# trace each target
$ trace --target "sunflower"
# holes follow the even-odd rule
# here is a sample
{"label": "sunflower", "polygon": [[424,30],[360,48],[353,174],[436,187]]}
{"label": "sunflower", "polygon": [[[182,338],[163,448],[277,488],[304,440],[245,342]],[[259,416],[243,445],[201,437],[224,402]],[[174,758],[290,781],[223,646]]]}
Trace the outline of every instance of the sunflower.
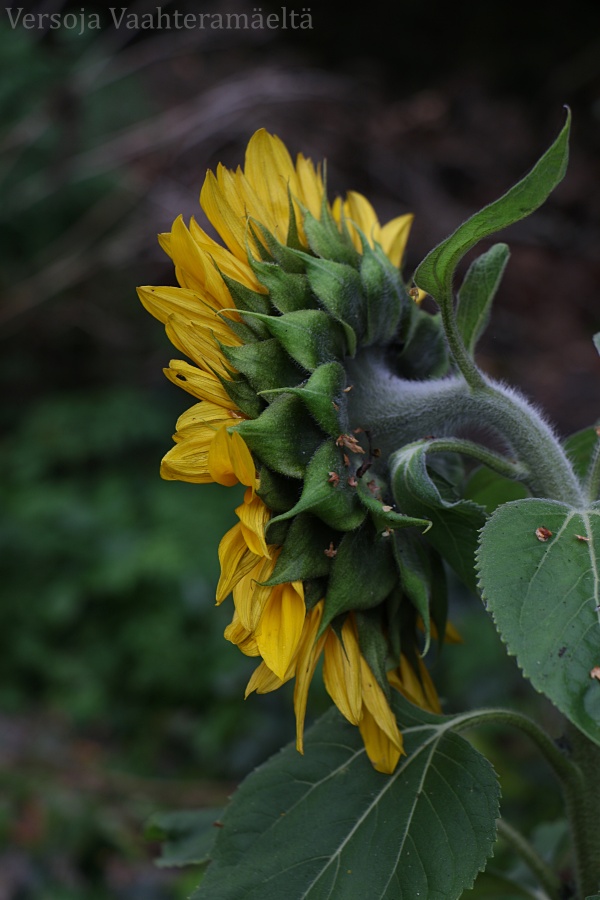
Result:
{"label": "sunflower", "polygon": [[[161,463],[162,478],[247,488],[236,513],[239,522],[221,539],[217,604],[233,596],[233,618],[224,635],[244,653],[261,659],[248,684],[247,693],[273,691],[293,678],[298,750],[303,750],[303,731],[308,689],[321,656],[325,687],[343,716],[360,730],[369,759],[378,771],[392,773],[403,751],[401,734],[390,705],[390,687],[425,709],[439,711],[439,700],[413,637],[401,646],[391,634],[393,617],[409,622],[403,633],[418,635],[423,610],[402,602],[407,592],[399,586],[400,555],[392,556],[388,538],[407,526],[422,524],[395,511],[367,428],[352,427],[350,365],[366,347],[392,347],[402,329],[404,347],[419,330],[417,307],[407,293],[398,273],[412,220],[408,214],[381,225],[370,202],[355,191],[328,204],[322,169],[300,153],[295,163],[279,138],[259,129],[248,142],[244,168],[208,171],[200,196],[201,208],[224,244],[215,241],[193,218],[188,229],[180,216],[159,241],[174,264],[179,287],[142,286],[138,292],[144,307],[164,324],[170,341],[189,360],[172,359],[164,374],[198,401],[178,419],[173,446]],[[381,585],[366,572],[360,598],[349,597],[348,564],[366,548],[381,567]],[[406,364],[419,361],[403,350]]]}

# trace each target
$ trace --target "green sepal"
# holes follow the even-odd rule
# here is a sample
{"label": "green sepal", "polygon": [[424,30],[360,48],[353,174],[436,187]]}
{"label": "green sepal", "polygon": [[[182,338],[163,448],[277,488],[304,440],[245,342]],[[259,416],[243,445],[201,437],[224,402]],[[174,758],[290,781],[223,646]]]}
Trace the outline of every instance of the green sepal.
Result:
{"label": "green sepal", "polygon": [[366,317],[366,330],[361,343],[365,346],[378,342],[387,342],[397,333],[402,315],[403,301],[412,302],[406,293],[399,272],[378,245],[373,249],[364,238],[360,268],[360,276],[365,297]]}
{"label": "green sepal", "polygon": [[[255,234],[259,232],[267,246],[272,260],[280,266],[287,273],[304,273],[304,265],[302,261],[302,255],[297,253],[297,250],[303,251],[304,249],[299,242],[297,244],[289,242],[289,232],[287,245],[282,244],[262,223],[252,219],[250,222]],[[251,261],[253,257],[248,257]]]}
{"label": "green sepal", "polygon": [[260,342],[233,347],[219,345],[225,357],[235,370],[245,375],[251,385],[257,393],[270,389],[297,385],[305,379],[306,375],[294,362],[274,337]]}
{"label": "green sepal", "polygon": [[388,700],[391,695],[390,687],[387,677],[389,648],[384,632],[384,625],[381,606],[373,609],[354,612],[356,621],[360,651]]}
{"label": "green sepal", "polygon": [[431,632],[430,611],[430,595],[431,573],[430,561],[425,549],[416,536],[411,533],[395,535],[393,547],[400,575],[400,579],[404,595],[409,599],[421,618],[424,626],[425,640],[423,655],[427,653],[430,643]]}
{"label": "green sepal", "polygon": [[431,522],[427,519],[411,517],[391,510],[384,510],[385,503],[383,499],[386,493],[387,486],[375,475],[368,472],[358,480],[357,493],[360,501],[370,513],[376,529],[380,534],[391,528],[392,530],[414,526],[420,526],[426,529],[431,526]]}
{"label": "green sepal", "polygon": [[344,223],[341,231],[330,212],[325,196],[322,205],[320,219],[316,219],[308,210],[304,210],[303,226],[310,248],[317,256],[336,262],[357,266],[359,255],[353,245]]}
{"label": "green sepal", "polygon": [[449,371],[450,363],[450,357],[440,314],[432,315],[418,308],[413,301],[414,308],[410,321],[410,326],[405,338],[404,346],[397,358],[399,369],[405,377],[429,379],[442,377]]}
{"label": "green sepal", "polygon": [[322,310],[299,310],[278,316],[263,316],[256,314],[250,314],[261,320],[293,360],[310,372],[314,371],[319,365],[345,357],[350,350],[345,329]]}
{"label": "green sepal", "polygon": [[217,375],[228,395],[240,411],[245,415],[251,418],[257,418],[265,407],[265,401],[259,397],[245,376],[233,374],[232,379],[226,379]]}
{"label": "green sepal", "polygon": [[302,483],[296,478],[290,478],[273,471],[266,466],[261,466],[259,474],[259,487],[256,492],[270,510],[277,513],[289,510],[296,504],[299,498]]}
{"label": "green sepal", "polygon": [[[271,305],[268,296],[253,290],[229,277],[220,270],[218,271],[228,289],[234,303],[237,308],[242,314],[246,311],[267,314],[271,313]],[[255,322],[248,325],[258,333],[265,332],[264,327],[259,323]]]}
{"label": "green sepal", "polygon": [[430,252],[418,267],[414,275],[416,284],[431,295],[440,305],[449,307],[452,303],[452,280],[455,269],[462,257],[482,239],[526,217],[541,205],[564,176],[568,159],[568,144],[571,114],[567,110],[567,120],[557,138],[528,174],[501,197],[472,216],[451,235]]}
{"label": "green sepal", "polygon": [[259,281],[268,289],[271,303],[282,313],[287,313],[299,310],[314,308],[317,306],[306,275],[299,273],[287,273],[279,264],[252,260],[250,264]]}
{"label": "green sepal", "polygon": [[501,282],[510,254],[508,246],[499,242],[474,260],[467,272],[457,296],[456,318],[458,327],[467,350],[472,356],[477,343],[488,324],[492,303]]}
{"label": "green sepal", "polygon": [[[291,509],[279,515],[276,520],[290,518],[302,512],[311,512],[332,528],[342,531],[349,531],[358,527],[366,517],[366,510],[360,503],[356,495],[356,489],[347,484],[348,472],[342,461],[342,453],[333,440],[328,440],[322,443],[307,466],[302,493],[298,503]],[[332,472],[340,478],[337,484],[329,480]]]}
{"label": "green sepal", "polygon": [[307,612],[312,609],[324,598],[325,594],[327,581],[323,578],[312,578],[304,580],[304,599]]}
{"label": "green sepal", "polygon": [[298,515],[293,519],[271,577],[266,583],[269,586],[287,582],[304,580],[313,577],[328,577],[332,561],[325,553],[331,543],[337,544],[339,534],[312,515],[304,513]]}
{"label": "green sepal", "polygon": [[348,264],[335,262],[329,259],[323,259],[307,256],[305,262],[307,279],[310,287],[322,306],[330,312],[333,317],[350,325],[361,339],[366,331],[366,305],[361,278],[358,271]]}
{"label": "green sepal", "polygon": [[259,461],[280,474],[296,478],[303,477],[307,466],[322,439],[322,434],[300,400],[294,396],[286,395],[277,398],[272,404],[265,409],[257,419],[241,421],[236,427],[251,451],[257,455]]}
{"label": "green sepal", "polygon": [[217,312],[218,316],[237,337],[244,343],[254,343],[262,337],[257,334],[256,329],[253,329],[251,325],[247,324],[243,321],[238,321],[231,317],[229,309]]}
{"label": "green sepal", "polygon": [[268,544],[280,546],[284,544],[289,530],[290,525],[290,521],[279,521],[274,523],[271,519],[265,526],[265,536]]}
{"label": "green sepal", "polygon": [[307,408],[322,428],[334,438],[348,429],[346,412],[347,404],[346,396],[343,391],[346,383],[346,375],[344,367],[340,363],[332,362],[319,366],[311,375],[305,385],[295,388],[282,388],[275,391],[263,392],[269,395],[286,392],[298,396],[305,404]]}
{"label": "green sepal", "polygon": [[321,630],[337,616],[351,610],[363,610],[372,608],[380,604],[393,589],[399,578],[393,555],[392,537],[382,537],[377,534],[371,522],[367,520],[362,526],[344,535],[337,549],[337,554],[333,561],[327,590]]}
{"label": "green sepal", "polygon": [[451,499],[452,486],[442,481],[435,482],[427,469],[426,460],[429,441],[425,440],[406,445],[390,457],[393,493],[399,506],[409,514],[425,516],[431,520],[432,526],[425,538],[446,560],[469,589],[476,593],[477,587],[474,566],[478,530],[486,523],[486,513],[484,509],[471,501],[460,499]]}

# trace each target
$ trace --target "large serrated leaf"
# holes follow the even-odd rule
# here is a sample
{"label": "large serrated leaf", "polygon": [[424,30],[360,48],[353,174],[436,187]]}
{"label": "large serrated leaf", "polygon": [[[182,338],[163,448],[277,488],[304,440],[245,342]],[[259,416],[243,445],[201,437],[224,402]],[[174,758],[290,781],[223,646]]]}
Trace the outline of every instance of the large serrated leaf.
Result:
{"label": "large serrated leaf", "polygon": [[542,692],[582,731],[596,743],[600,743],[600,682],[595,674],[600,662],[600,632],[599,617],[600,589],[600,505],[596,504],[588,509],[577,510],[557,501],[528,498],[500,506],[491,517],[481,533],[478,555],[478,570],[483,597],[508,648],[536,689]]}
{"label": "large serrated leaf", "polygon": [[216,837],[222,809],[212,809],[186,810],[153,814],[145,829],[145,838],[149,841],[158,841],[162,843],[161,855],[154,861],[158,867],[177,867],[191,865],[205,865],[209,860],[212,847]]}
{"label": "large serrated leaf", "polygon": [[415,284],[432,295],[440,304],[452,303],[452,277],[458,263],[466,253],[482,239],[526,217],[541,205],[564,176],[568,157],[568,143],[570,124],[570,113],[568,113],[566,123],[555,141],[527,175],[500,198],[472,216],[451,235],[430,252],[418,267],[414,276]]}
{"label": "large serrated leaf", "polygon": [[210,866],[193,900],[279,900],[283,897],[313,900],[456,900],[470,885],[490,854],[495,837],[499,787],[491,765],[466,741],[450,731],[452,721],[416,709],[397,696],[393,705],[403,732],[407,755],[402,757],[395,773],[389,777],[375,772],[366,757],[358,731],[332,709],[307,733],[303,758],[290,745],[246,779],[223,816]]}

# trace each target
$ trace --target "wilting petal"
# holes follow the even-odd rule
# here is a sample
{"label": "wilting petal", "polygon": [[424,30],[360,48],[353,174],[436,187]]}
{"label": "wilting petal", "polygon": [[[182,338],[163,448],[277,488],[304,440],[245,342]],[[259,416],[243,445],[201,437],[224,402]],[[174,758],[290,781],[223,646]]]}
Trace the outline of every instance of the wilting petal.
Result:
{"label": "wilting petal", "polygon": [[249,550],[244,539],[239,522],[224,535],[220,543],[218,552],[221,566],[221,574],[217,588],[216,601],[218,605],[229,595],[235,586],[256,564],[259,558]]}
{"label": "wilting petal", "polygon": [[245,699],[254,691],[260,694],[271,692],[278,689],[293,677],[294,671],[294,667],[290,666],[284,678],[280,678],[271,671],[263,660],[254,671],[248,683],[245,693]]}
{"label": "wilting petal", "polygon": [[255,556],[256,562],[253,568],[240,579],[233,589],[233,598],[236,610],[244,627],[253,632],[257,629],[264,609],[274,589],[261,583],[269,580],[273,570],[277,556],[276,550],[271,558],[263,558]]}
{"label": "wilting petal", "polygon": [[242,529],[248,548],[259,555],[270,558],[271,553],[266,543],[265,530],[271,516],[271,512],[260,498],[254,492],[250,487],[245,494],[244,503],[235,509],[242,525]]}
{"label": "wilting petal", "polygon": [[256,472],[253,459],[244,441],[237,432],[229,433],[226,428],[220,428],[215,435],[209,451],[208,462],[208,468],[214,480],[222,485],[231,486],[239,482],[253,487],[256,481]]}
{"label": "wilting petal", "polygon": [[325,644],[326,633],[317,640],[317,635],[321,622],[324,605],[324,601],[320,600],[307,614],[299,644],[295,663],[296,673],[296,680],[294,692],[294,706],[296,721],[296,747],[299,752],[303,754],[303,733],[308,693],[311,681],[321,652]]}
{"label": "wilting petal", "polygon": [[387,735],[391,742],[396,744],[398,749],[402,751],[402,740],[395,717],[381,688],[377,682],[370,668],[361,655],[361,680],[363,703],[381,730]]}
{"label": "wilting petal", "polygon": [[236,610],[234,614],[232,621],[226,628],[224,632],[224,637],[228,640],[237,645],[238,647],[245,655],[254,657],[260,655],[254,634],[246,629],[242,624]]}
{"label": "wilting petal", "polygon": [[360,651],[351,617],[347,616],[342,629],[343,646],[333,629],[329,629],[324,649],[324,656],[323,677],[326,689],[340,711],[352,724],[357,725],[360,721],[362,704]]}
{"label": "wilting petal", "polygon": [[403,750],[401,735],[399,741],[390,739],[386,733],[379,727],[378,723],[366,707],[364,708],[362,718],[359,724],[359,729],[364,743],[367,756],[376,770],[385,774],[393,774]]}
{"label": "wilting petal", "polygon": [[303,594],[303,586],[301,582],[278,585],[271,589],[271,594],[265,605],[256,633],[256,639],[261,655],[268,666],[278,677],[283,678],[298,646],[302,632],[306,611]]}

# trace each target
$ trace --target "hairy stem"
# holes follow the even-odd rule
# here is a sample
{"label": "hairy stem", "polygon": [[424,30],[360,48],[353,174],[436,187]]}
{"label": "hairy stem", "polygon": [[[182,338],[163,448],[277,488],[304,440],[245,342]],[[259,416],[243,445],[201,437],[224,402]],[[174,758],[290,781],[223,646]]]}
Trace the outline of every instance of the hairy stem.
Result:
{"label": "hairy stem", "polygon": [[518,854],[538,880],[547,893],[549,900],[561,900],[561,883],[559,878],[524,835],[503,819],[499,819],[498,824],[498,834]]}

